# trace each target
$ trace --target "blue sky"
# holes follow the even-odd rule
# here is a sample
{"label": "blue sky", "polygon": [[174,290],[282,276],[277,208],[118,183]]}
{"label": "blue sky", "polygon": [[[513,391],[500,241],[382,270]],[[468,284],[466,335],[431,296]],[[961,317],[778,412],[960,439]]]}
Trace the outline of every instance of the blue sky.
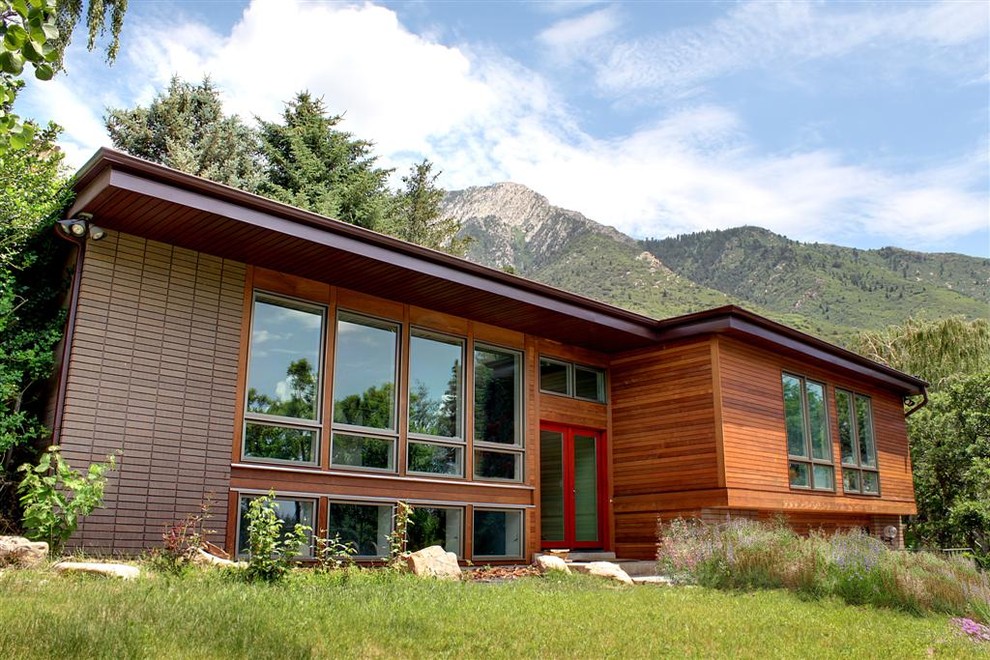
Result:
{"label": "blue sky", "polygon": [[382,163],[400,173],[425,156],[443,171],[439,183],[449,189],[509,180],[525,184],[562,206],[641,238],[752,224],[798,239],[869,248],[886,246],[990,256],[990,7],[987,2],[581,2],[424,2],[347,3],[292,0],[215,1],[131,0],[119,58],[112,68],[77,44],[67,55],[68,72],[49,83],[32,83],[17,104],[22,115],[57,121],[67,129],[63,145],[72,166],[81,165],[106,138],[101,120],[106,108],[146,104],[174,73],[196,82],[208,73],[224,92],[225,108],[246,118],[275,118],[292,94],[304,88],[324,97],[331,111],[346,114],[345,129],[374,142]]}

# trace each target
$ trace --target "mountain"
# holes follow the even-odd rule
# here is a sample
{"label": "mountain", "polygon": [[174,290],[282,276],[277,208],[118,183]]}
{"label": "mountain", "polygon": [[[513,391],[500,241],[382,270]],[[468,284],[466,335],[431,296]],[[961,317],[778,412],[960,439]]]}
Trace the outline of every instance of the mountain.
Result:
{"label": "mountain", "polygon": [[731,303],[737,304],[804,331],[841,342],[863,329],[879,329],[914,316],[937,317],[960,315],[970,318],[990,317],[990,260],[961,255],[913,252],[896,248],[861,250],[832,245],[800,243],[756,227],[695,233],[661,240],[637,241],[580,213],[551,205],[545,197],[519,184],[503,183],[446,193],[442,213],[462,222],[461,234],[472,238],[468,259],[657,318],[664,318]]}

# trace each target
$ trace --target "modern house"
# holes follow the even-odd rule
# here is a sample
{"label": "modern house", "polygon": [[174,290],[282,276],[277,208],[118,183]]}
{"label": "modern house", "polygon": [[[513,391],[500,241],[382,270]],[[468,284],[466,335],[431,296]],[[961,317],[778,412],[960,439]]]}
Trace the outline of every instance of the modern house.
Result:
{"label": "modern house", "polygon": [[925,382],[734,306],[658,321],[115,152],[102,149],[80,171],[68,216],[78,233],[69,325],[50,416],[55,439],[72,465],[83,466],[120,450],[120,469],[109,478],[105,507],[84,521],[74,541],[88,549],[132,553],[160,544],[163,525],[195,511],[212,498],[216,541],[234,553],[245,544],[242,517],[250,498],[275,490],[281,515],[355,544],[364,559],[382,555],[397,501],[414,507],[413,545],[439,544],[473,562],[521,561],[546,548],[603,549],[631,559],[654,556],[657,519],[783,516],[798,529],[865,528],[900,544],[900,517],[915,512],[904,400],[925,395]]}

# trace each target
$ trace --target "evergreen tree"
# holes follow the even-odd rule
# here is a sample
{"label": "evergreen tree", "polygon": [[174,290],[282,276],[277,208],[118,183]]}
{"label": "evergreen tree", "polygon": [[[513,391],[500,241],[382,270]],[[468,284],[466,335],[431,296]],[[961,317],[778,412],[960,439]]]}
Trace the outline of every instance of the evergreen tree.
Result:
{"label": "evergreen tree", "polygon": [[224,115],[219,91],[207,77],[197,86],[174,77],[167,91],[158,94],[149,106],[130,109],[108,109],[105,123],[114,146],[136,156],[225,184],[251,191],[258,189],[260,174],[256,161],[257,137],[236,115]]}
{"label": "evergreen tree", "polygon": [[369,229],[381,229],[392,197],[387,187],[388,170],[376,167],[371,142],[358,139],[338,128],[343,119],[343,115],[330,115],[321,99],[312,97],[308,92],[301,92],[287,104],[282,123],[260,121],[261,154],[265,161],[264,178],[258,192],[279,201]]}
{"label": "evergreen tree", "polygon": [[469,237],[458,237],[462,223],[450,217],[442,217],[440,209],[445,192],[435,184],[440,172],[433,174],[433,164],[425,160],[410,167],[410,173],[401,178],[405,188],[396,195],[392,210],[385,228],[386,232],[401,239],[434,249],[445,251],[456,256],[464,256],[470,243]]}

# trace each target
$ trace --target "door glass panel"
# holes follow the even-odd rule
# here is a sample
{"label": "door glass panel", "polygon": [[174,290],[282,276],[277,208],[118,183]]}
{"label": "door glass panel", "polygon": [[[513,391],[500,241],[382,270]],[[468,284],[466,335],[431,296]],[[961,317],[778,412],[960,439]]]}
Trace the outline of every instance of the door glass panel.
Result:
{"label": "door glass panel", "polygon": [[598,541],[598,521],[597,462],[596,437],[574,434],[574,464],[575,506],[575,541]]}
{"label": "door glass panel", "polygon": [[541,538],[546,541],[560,541],[564,539],[563,434],[559,432],[542,430],[540,436],[541,476]]}

